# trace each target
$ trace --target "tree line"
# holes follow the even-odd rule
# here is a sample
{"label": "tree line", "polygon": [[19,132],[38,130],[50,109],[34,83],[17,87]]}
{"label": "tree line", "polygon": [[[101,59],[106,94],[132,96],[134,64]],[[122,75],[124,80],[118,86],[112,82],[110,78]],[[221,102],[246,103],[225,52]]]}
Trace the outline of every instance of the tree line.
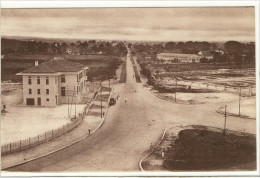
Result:
{"label": "tree line", "polygon": [[[191,41],[187,42],[177,42],[155,43],[156,44],[149,43],[142,43],[130,45],[132,50],[134,53],[143,54],[154,56],[157,54],[165,52],[168,53],[174,53],[193,54],[197,54],[201,51],[205,51],[209,54],[213,56],[212,62],[220,61],[218,62],[231,61],[240,62],[242,61],[247,62],[251,62],[255,60],[255,42],[243,43],[236,41],[229,41],[220,44],[218,43],[202,41],[203,42]],[[205,58],[202,62],[207,61]]]}
{"label": "tree line", "polygon": [[122,42],[118,42],[112,41],[113,42],[103,41],[90,40],[86,41],[78,41],[70,43],[66,42],[45,42],[33,40],[22,40],[2,38],[1,40],[2,48],[1,46],[1,51],[3,55],[10,54],[43,54],[41,55],[50,54],[75,54],[79,55],[90,54],[95,54],[100,53],[98,54],[114,55],[118,56],[122,55],[126,55],[127,51],[126,47],[125,46]]}

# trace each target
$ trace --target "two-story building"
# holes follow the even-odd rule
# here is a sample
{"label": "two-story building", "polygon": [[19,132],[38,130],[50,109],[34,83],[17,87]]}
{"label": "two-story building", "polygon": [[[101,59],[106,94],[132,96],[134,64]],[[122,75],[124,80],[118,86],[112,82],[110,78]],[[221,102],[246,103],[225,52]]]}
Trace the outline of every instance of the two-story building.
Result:
{"label": "two-story building", "polygon": [[194,54],[186,54],[170,53],[159,53],[161,54],[157,54],[157,59],[160,60],[167,62],[182,63],[199,63],[200,61],[200,57],[198,55]]}
{"label": "two-story building", "polygon": [[40,64],[38,64],[38,61],[35,61],[35,66],[17,74],[22,76],[23,82],[23,105],[46,106],[50,106],[54,107],[57,105],[65,103],[80,103],[82,100],[82,93],[86,92],[85,84],[87,83],[87,67],[79,63],[69,61],[62,58],[56,58]]}

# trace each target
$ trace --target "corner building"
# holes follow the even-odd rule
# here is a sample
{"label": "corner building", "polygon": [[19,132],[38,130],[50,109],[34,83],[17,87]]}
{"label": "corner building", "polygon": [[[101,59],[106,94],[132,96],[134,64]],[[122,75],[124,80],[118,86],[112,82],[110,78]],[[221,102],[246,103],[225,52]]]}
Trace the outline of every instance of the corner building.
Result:
{"label": "corner building", "polygon": [[47,106],[54,107],[61,104],[70,103],[84,103],[84,93],[86,93],[87,73],[88,67],[85,66],[79,63],[69,61],[62,58],[55,58],[51,60],[43,63],[39,65],[37,61],[35,62],[35,66],[17,74],[22,76],[23,82],[23,105],[32,106]]}

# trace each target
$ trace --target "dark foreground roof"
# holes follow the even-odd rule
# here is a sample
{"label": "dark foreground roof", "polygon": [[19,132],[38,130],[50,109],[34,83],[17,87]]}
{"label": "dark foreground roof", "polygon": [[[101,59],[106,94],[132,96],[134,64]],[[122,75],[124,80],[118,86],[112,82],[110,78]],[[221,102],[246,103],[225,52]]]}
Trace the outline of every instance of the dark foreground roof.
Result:
{"label": "dark foreground roof", "polygon": [[31,68],[27,69],[22,72],[22,74],[25,73],[48,73],[65,72],[77,72],[83,69],[83,68],[87,66],[85,66],[81,64],[76,62],[72,62],[64,59],[60,59],[61,58],[57,59],[53,59],[49,61],[42,63],[37,66],[35,66]]}

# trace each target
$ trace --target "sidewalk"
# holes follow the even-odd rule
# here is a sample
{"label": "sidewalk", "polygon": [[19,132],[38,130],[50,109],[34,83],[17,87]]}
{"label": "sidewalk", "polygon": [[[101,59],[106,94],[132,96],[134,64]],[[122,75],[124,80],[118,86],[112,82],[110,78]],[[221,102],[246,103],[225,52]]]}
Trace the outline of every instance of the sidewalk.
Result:
{"label": "sidewalk", "polygon": [[[81,124],[71,131],[61,136],[50,141],[23,151],[4,156],[1,157],[1,168],[2,170],[13,166],[25,163],[38,158],[43,157],[59,150],[63,149],[84,139],[89,136],[90,136],[88,129],[90,128],[91,132],[91,134],[98,130],[102,125],[107,112],[108,106],[109,97],[107,101],[103,101],[102,105],[104,106],[103,111],[105,112],[105,116],[101,119],[100,114],[95,114],[99,112],[98,111],[97,108],[93,107],[90,108],[88,113],[82,121]],[[93,104],[101,106],[100,105],[101,103],[97,101],[93,101]],[[106,91],[102,93],[102,95],[106,95],[110,92]]]}

